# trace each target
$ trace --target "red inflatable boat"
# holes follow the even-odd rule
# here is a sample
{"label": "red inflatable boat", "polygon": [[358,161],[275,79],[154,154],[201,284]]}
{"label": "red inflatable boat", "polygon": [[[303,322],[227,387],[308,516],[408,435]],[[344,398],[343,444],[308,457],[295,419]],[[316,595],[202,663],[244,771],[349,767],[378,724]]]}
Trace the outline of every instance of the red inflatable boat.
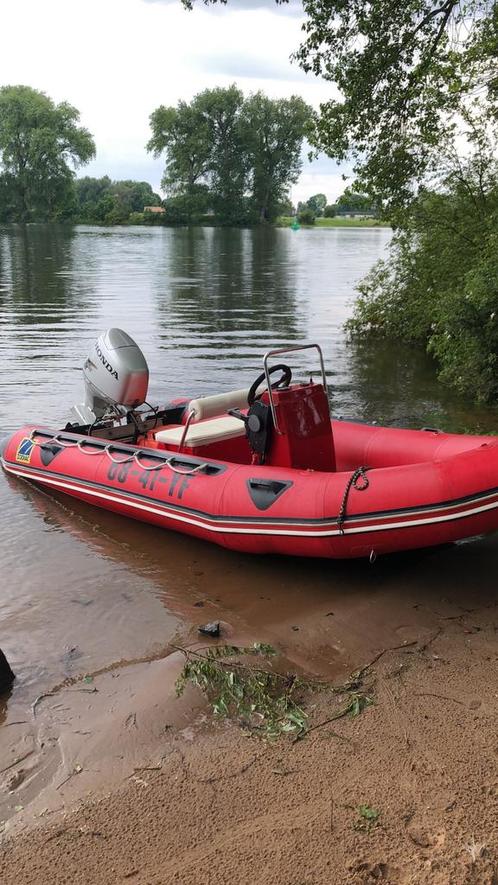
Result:
{"label": "red inflatable boat", "polygon": [[[8,473],[125,516],[192,535],[238,551],[335,558],[361,557],[446,543],[495,531],[498,527],[498,438],[449,434],[433,430],[403,430],[330,419],[321,352],[317,345],[308,345],[318,351],[322,370],[320,382],[291,383],[291,370],[285,363],[270,367],[269,359],[290,351],[271,351],[264,358],[264,371],[250,388],[145,411],[136,409],[137,390],[119,400],[130,408],[125,414],[98,417],[90,425],[73,424],[60,431],[29,425],[16,432],[3,446],[2,465]],[[118,375],[116,354],[107,340],[107,351],[99,340],[108,373]],[[280,376],[273,386],[271,375]]]}

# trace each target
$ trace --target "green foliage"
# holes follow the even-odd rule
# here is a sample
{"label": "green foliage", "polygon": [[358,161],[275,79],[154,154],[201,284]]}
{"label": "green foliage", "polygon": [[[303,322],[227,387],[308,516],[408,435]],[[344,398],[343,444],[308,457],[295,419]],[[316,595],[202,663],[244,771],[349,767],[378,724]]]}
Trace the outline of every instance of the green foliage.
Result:
{"label": "green foliage", "polygon": [[289,197],[288,199],[283,199],[280,206],[280,211],[283,216],[294,216],[296,212],[295,207]]}
{"label": "green foliage", "polygon": [[[305,212],[313,214],[313,218],[323,217],[324,211],[327,204],[327,197],[323,194],[317,194],[312,196],[305,202],[299,202],[297,208],[298,214]],[[305,223],[313,223],[311,222],[302,222]]]}
{"label": "green foliage", "polygon": [[145,206],[161,206],[161,199],[152,189],[151,185],[147,182],[138,182],[129,180],[117,181],[112,181],[107,175],[99,179],[86,177],[75,180],[75,187],[76,200],[74,214],[77,220],[82,223],[120,224],[133,222],[130,216],[133,212],[134,223],[139,223],[138,216],[142,213]]}
{"label": "green foliage", "polygon": [[182,694],[187,683],[197,686],[209,697],[214,714],[222,718],[237,717],[248,728],[269,738],[274,738],[284,734],[300,735],[307,730],[307,715],[296,703],[293,696],[299,685],[299,681],[295,676],[283,675],[272,670],[254,667],[251,662],[254,658],[264,662],[277,654],[272,646],[261,642],[248,647],[227,646],[212,646],[200,651],[181,649],[187,659],[176,685],[178,695]]}
{"label": "green foliage", "polygon": [[79,112],[65,101],[57,105],[45,94],[26,86],[5,86],[0,89],[0,220],[8,221],[60,220],[71,215],[74,208],[74,192],[73,187],[74,169],[90,160],[95,154],[94,142],[89,132],[79,125]]}
{"label": "green foliage", "polygon": [[[298,203],[298,213],[311,212],[315,218],[334,218],[335,216],[356,215],[377,215],[378,213],[371,197],[358,192],[352,187],[347,187],[335,204],[327,204],[326,196],[322,194],[318,194],[311,197],[305,202]],[[305,220],[303,223],[312,223]]]}
{"label": "green foliage", "polygon": [[402,4],[386,0],[373,3],[368,0],[303,0],[306,14],[305,39],[297,54],[301,67],[335,83],[341,97],[323,104],[314,139],[320,148],[339,159],[356,158],[358,178],[392,207],[411,203],[414,186],[421,180],[434,157],[434,151],[477,91],[492,112],[496,109],[496,55],[498,20],[496,3],[485,0],[406,0]]}
{"label": "green foliage", "polygon": [[227,89],[219,88],[206,90],[198,95],[193,102],[197,111],[207,126],[211,150],[209,166],[209,207],[226,224],[237,224],[244,220],[245,212],[244,195],[248,171],[248,157],[245,149],[242,116],[244,101],[243,93],[233,85]]}
{"label": "green foliage", "polygon": [[365,194],[358,192],[351,187],[347,187],[342,195],[337,200],[335,207],[337,213],[345,213],[358,214],[375,212],[375,207],[372,198]]}
{"label": "green foliage", "polygon": [[373,703],[372,699],[370,697],[360,693],[354,693],[351,698],[346,710],[347,714],[354,718],[358,716]]}
{"label": "green foliage", "polygon": [[494,139],[489,137],[488,126],[481,127],[473,120],[474,130],[468,136],[473,146],[473,154],[463,162],[451,148],[445,157],[446,171],[438,190],[423,190],[408,210],[397,218],[399,226],[393,238],[389,258],[378,263],[360,286],[360,296],[348,328],[355,337],[381,336],[424,345],[437,360],[441,379],[462,393],[481,401],[498,402],[498,165],[493,156]]}
{"label": "green foliage", "polygon": [[212,148],[208,123],[199,112],[194,99],[191,106],[183,101],[179,102],[177,108],[161,106],[154,111],[150,118],[152,136],[146,148],[157,157],[166,151],[166,166],[162,181],[162,186],[170,198],[181,198],[180,206],[170,206],[173,215],[176,211],[178,221],[188,220],[196,213],[204,213],[206,206],[197,202],[197,196],[204,193],[207,177],[209,173]]}
{"label": "green foliage", "polygon": [[362,818],[368,821],[377,821],[381,813],[367,805],[360,805],[358,808],[358,812]]}
{"label": "green foliage", "polygon": [[298,214],[298,220],[300,224],[307,225],[313,225],[315,222],[315,215],[311,208],[305,207]]}
{"label": "green foliage", "polygon": [[208,89],[196,95],[189,104],[182,101],[175,107],[159,107],[150,116],[152,135],[147,147],[156,157],[166,152],[166,165],[162,184],[168,194],[166,206],[169,216],[179,223],[194,221],[211,209],[222,223],[237,224],[255,221],[273,221],[288,200],[289,185],[296,181],[301,167],[301,145],[311,117],[311,109],[297,96],[282,100],[271,100],[261,92],[246,99],[236,86],[225,89]]}
{"label": "green foliage", "polygon": [[210,192],[208,186],[204,184],[195,184],[190,187],[186,193],[177,193],[176,195],[166,199],[165,203],[166,213],[166,220],[172,224],[179,224],[200,223],[202,218],[210,209]]}
{"label": "green foliage", "polygon": [[307,200],[307,206],[314,213],[315,217],[322,217],[324,213],[325,208],[327,204],[327,199],[325,195],[320,193],[312,196]]}
{"label": "green foliage", "polygon": [[180,100],[176,108],[160,106],[150,117],[152,136],[146,148],[157,156],[166,151],[166,165],[162,184],[168,195],[168,217],[176,223],[185,223],[197,220],[210,209],[227,224],[237,224],[244,221],[246,212],[244,197],[248,168],[248,160],[243,141],[242,111],[244,98],[238,87],[232,86],[226,89],[218,88],[203,91],[194,97],[190,104]]}
{"label": "green foliage", "polygon": [[359,819],[354,826],[357,830],[368,831],[378,823],[381,812],[366,804],[362,804],[357,808]]}
{"label": "green foliage", "polygon": [[297,181],[302,166],[301,151],[303,140],[309,129],[313,115],[310,107],[298,96],[292,96],[288,99],[280,99],[272,100],[259,91],[247,99],[244,106],[245,142],[249,158],[251,203],[255,219],[261,222],[275,220],[287,198],[289,186]]}
{"label": "green foliage", "polygon": [[[498,7],[494,0],[376,0],[302,0],[305,14],[304,39],[295,56],[302,68],[331,82],[338,96],[321,105],[313,138],[317,148],[340,160],[354,159],[358,180],[390,210],[411,203],[416,188],[437,159],[438,144],[458,125],[460,115],[476,97],[492,116],[496,116],[498,97],[496,66],[498,38]],[[182,0],[185,7],[192,8],[194,0]]]}

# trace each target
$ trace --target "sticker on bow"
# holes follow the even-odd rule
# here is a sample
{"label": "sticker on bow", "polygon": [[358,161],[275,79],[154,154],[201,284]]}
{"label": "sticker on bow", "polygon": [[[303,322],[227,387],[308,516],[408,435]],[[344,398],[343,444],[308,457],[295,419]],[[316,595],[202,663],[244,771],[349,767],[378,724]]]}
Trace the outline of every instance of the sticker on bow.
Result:
{"label": "sticker on bow", "polygon": [[24,438],[19,445],[16,453],[15,460],[21,463],[29,463],[31,459],[31,455],[34,448],[34,441],[28,438]]}

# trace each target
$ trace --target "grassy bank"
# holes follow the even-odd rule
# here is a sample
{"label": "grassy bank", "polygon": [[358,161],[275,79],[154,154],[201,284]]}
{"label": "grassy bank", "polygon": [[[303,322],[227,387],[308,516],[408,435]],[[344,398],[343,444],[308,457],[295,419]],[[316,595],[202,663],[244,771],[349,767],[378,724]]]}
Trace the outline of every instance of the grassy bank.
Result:
{"label": "grassy bank", "polygon": [[[301,227],[312,228],[329,228],[352,227],[389,227],[389,223],[372,218],[359,218],[337,217],[331,218],[317,218],[313,225],[301,225]],[[295,218],[287,216],[282,216],[277,219],[276,225],[280,227],[290,227],[294,222]]]}

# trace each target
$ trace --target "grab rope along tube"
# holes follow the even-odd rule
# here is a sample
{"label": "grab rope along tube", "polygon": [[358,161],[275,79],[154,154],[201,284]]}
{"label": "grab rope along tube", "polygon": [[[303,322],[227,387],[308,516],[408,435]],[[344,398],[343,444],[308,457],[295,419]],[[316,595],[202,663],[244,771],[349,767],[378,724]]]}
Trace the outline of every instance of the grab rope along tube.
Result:
{"label": "grab rope along tube", "polygon": [[38,441],[33,436],[38,432],[34,429],[29,437],[33,445],[41,447],[53,444],[65,448],[77,447],[80,452],[86,455],[95,455],[106,454],[112,463],[119,465],[135,462],[142,469],[148,471],[160,470],[164,467],[168,467],[172,471],[178,474],[186,476],[198,473],[205,469],[208,465],[204,462],[195,466],[190,470],[179,469],[173,465],[173,458],[166,458],[160,463],[147,466],[143,463],[142,458],[147,456],[147,452],[135,452],[124,458],[115,458],[111,451],[112,445],[108,444],[101,448],[91,450],[87,446],[91,447],[92,443],[85,440],[69,441],[65,441],[61,440],[58,434],[42,442]]}

